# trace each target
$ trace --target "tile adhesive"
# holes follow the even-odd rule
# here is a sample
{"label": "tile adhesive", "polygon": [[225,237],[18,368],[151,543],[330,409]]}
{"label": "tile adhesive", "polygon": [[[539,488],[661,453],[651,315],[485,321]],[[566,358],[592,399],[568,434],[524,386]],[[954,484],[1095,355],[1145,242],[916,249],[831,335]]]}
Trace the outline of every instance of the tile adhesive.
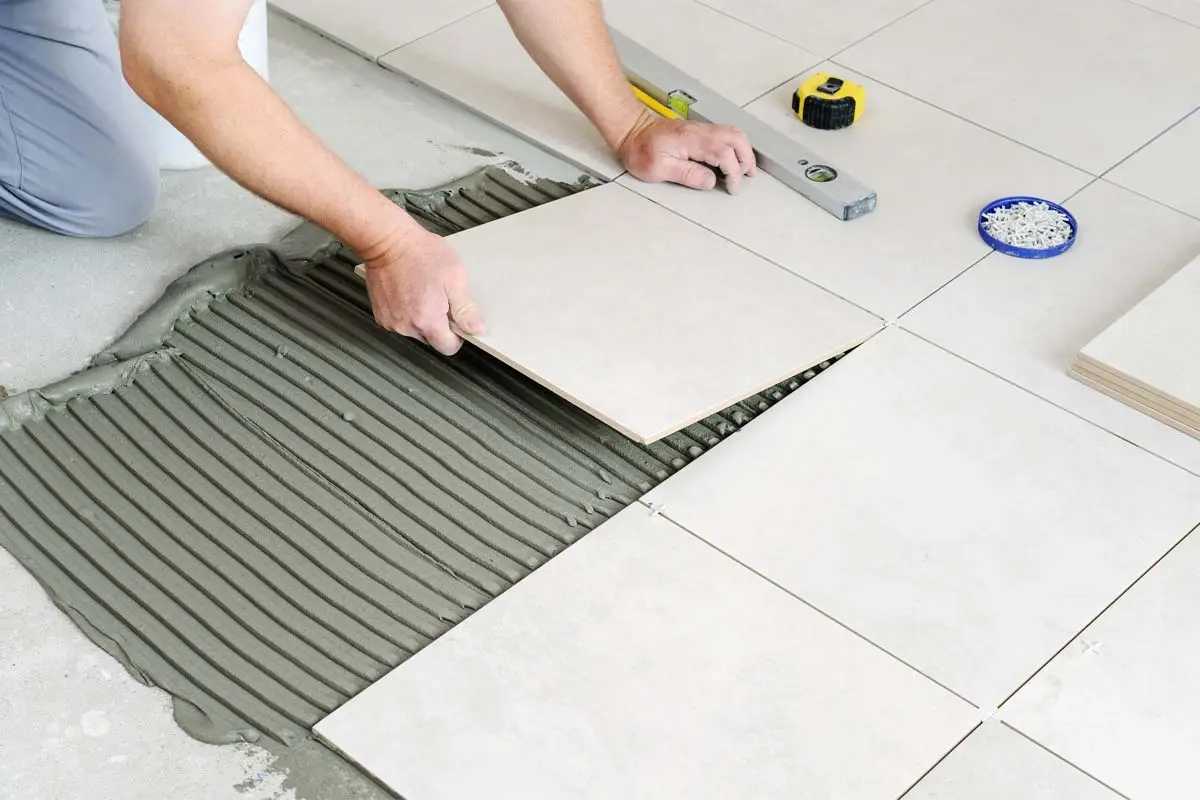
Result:
{"label": "tile adhesive", "polygon": [[[225,252],[193,268],[88,369],[60,383],[0,400],[0,540],[92,640],[122,662],[136,678],[172,694],[176,720],[190,735],[205,742],[264,741],[300,744],[315,723],[460,621],[815,375],[811,371],[650,446],[638,445],[470,346],[451,360],[375,326],[353,254],[321,229],[305,224],[274,245]],[[513,176],[502,168],[491,167],[436,190],[387,192],[432,231],[444,236],[589,187]]]}

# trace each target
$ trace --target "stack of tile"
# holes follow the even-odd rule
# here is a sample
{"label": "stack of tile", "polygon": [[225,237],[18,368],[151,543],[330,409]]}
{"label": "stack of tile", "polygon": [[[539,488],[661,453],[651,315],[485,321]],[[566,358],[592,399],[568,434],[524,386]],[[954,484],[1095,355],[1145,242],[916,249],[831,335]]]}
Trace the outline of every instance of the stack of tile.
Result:
{"label": "stack of tile", "polygon": [[1200,438],[1200,318],[1200,257],[1197,257],[1099,336],[1082,349],[1070,370],[1074,378],[1193,437]]}

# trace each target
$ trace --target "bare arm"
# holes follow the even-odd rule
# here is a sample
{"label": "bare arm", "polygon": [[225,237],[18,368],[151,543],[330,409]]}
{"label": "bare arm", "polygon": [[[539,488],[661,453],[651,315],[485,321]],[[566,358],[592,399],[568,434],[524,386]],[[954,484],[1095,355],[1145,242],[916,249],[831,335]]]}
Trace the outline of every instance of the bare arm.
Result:
{"label": "bare arm", "polygon": [[611,148],[616,151],[644,110],[628,85],[608,32],[599,0],[499,0],[499,4],[517,37],[536,63],[591,121]]}
{"label": "bare arm", "polygon": [[448,326],[451,317],[470,334],[482,325],[467,294],[465,275],[448,247],[370,185],[306,128],[268,84],[243,61],[236,42],[253,0],[124,0],[120,30],[123,71],[134,90],[195,144],[219,168],[250,191],[329,230],[365,259],[376,318],[387,328],[427,341],[443,352],[453,352],[461,343]]}
{"label": "bare arm", "polygon": [[303,125],[282,100],[242,59],[236,42],[253,0],[211,0],[201,3],[184,0],[124,0],[120,30],[124,71],[130,84],[149,104],[161,112],[224,172],[251,191],[332,231],[365,257],[416,224],[350,168]]}
{"label": "bare arm", "polygon": [[661,119],[643,107],[633,94],[616,53],[604,18],[600,0],[497,0],[518,39],[542,70],[584,113],[634,176],[651,181],[668,180],[704,190],[716,184],[712,171],[700,166],[702,162],[721,169],[730,190],[736,192],[741,176],[755,174],[755,160],[749,142],[741,132],[728,127]]}

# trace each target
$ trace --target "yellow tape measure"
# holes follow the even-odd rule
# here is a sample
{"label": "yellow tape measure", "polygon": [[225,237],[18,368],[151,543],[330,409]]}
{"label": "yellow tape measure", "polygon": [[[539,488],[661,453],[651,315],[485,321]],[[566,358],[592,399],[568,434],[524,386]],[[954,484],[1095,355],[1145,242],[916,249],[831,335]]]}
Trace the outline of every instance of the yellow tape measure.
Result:
{"label": "yellow tape measure", "polygon": [[865,90],[862,86],[824,72],[819,72],[803,82],[793,95],[792,108],[804,123],[814,128],[825,130],[841,129],[852,125],[861,114],[865,106]]}

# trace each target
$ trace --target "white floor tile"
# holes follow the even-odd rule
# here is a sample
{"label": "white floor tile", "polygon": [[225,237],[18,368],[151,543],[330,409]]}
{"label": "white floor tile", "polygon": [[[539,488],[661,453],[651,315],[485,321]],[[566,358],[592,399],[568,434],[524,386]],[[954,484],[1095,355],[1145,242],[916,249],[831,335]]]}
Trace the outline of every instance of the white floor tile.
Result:
{"label": "white floor tile", "polygon": [[464,104],[482,116],[606,178],[615,178],[624,169],[591,123],[546,76],[518,42],[499,7],[491,7],[392,52],[380,59],[380,63]]}
{"label": "white floor tile", "polygon": [[318,724],[315,733],[409,800],[476,797],[604,799],[836,797],[840,800],[895,798],[968,732],[978,711],[674,526],[636,506],[610,521]]}
{"label": "white floor tile", "polygon": [[923,4],[926,0],[846,0],[833,4],[820,0],[701,0],[705,4],[824,57],[828,57],[890,23]]}
{"label": "white floor tile", "polygon": [[336,3],[325,0],[268,0],[273,7],[368,58],[375,59],[396,48],[404,45],[492,4],[491,0],[384,0],[342,0]]}
{"label": "white floor tile", "polygon": [[[1193,216],[1200,217],[1200,182],[1197,178],[1197,160],[1200,153],[1200,111],[1197,111],[1109,173],[1106,178],[1115,183],[1152,198]],[[1200,16],[1200,1],[1195,5]]]}
{"label": "white floor tile", "polygon": [[1200,663],[1200,534],[1193,533],[1038,675],[1004,709],[1006,721],[1134,800],[1171,800],[1190,795],[1200,773],[1196,760],[1200,750],[1200,690],[1196,689]]}
{"label": "white floor tile", "polygon": [[882,328],[883,321],[612,182],[453,236],[449,240],[471,272],[472,293],[487,316],[488,331],[474,343],[637,441],[648,444],[857,346]]}
{"label": "white floor tile", "polygon": [[1079,242],[1064,255],[1044,262],[1026,261],[997,254],[990,256],[902,319],[900,325],[1027,389],[1099,425],[1194,472],[1200,472],[1200,442],[1071,379],[1066,372],[1080,350],[1200,253],[1200,221],[1196,220],[1100,180],[1066,204],[1080,222]]}
{"label": "white floor tile", "polygon": [[[837,57],[842,64],[1096,174],[1105,171],[1200,105],[1200,30],[1124,0],[935,0]],[[1138,98],[1131,109],[1118,102],[1117,98]]]}
{"label": "white floor tile", "polygon": [[745,183],[742,194],[702,193],[667,185],[648,185],[626,175],[621,182],[747,248],[886,318],[898,317],[990,251],[976,232],[977,212],[992,199],[1033,191],[1061,200],[1087,183],[1087,175],[886,87],[826,64],[823,68],[866,85],[868,110],[852,128],[830,133],[805,127],[791,110],[791,96],[803,75],[748,107],[748,111],[801,142],[875,190],[879,196],[877,210],[851,222],[840,221],[765,173]]}
{"label": "white floor tile", "polygon": [[894,327],[872,339],[799,393],[788,398],[723,445],[647,495],[668,516],[980,706],[995,707],[1200,519],[1200,480]]}
{"label": "white floor tile", "polygon": [[1200,27],[1200,3],[1196,0],[1133,0],[1137,4]]}
{"label": "white floor tile", "polygon": [[821,60],[821,57],[740,22],[693,0],[603,0],[608,23],[625,35],[651,49],[660,57],[738,105],[744,105]]}
{"label": "white floor tile", "polygon": [[910,792],[902,800],[1045,800],[1121,800],[1118,795],[1074,767],[999,722],[989,721],[976,730]]}

